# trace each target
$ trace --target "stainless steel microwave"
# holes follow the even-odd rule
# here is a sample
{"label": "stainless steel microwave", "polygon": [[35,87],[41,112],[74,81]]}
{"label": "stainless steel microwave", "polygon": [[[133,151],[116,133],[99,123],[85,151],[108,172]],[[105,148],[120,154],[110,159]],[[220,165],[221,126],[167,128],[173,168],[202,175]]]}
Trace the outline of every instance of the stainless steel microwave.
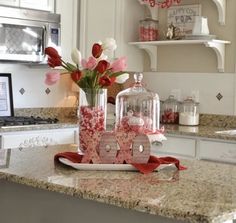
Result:
{"label": "stainless steel microwave", "polygon": [[60,52],[61,46],[60,39],[60,15],[38,10],[33,10],[18,8],[0,6],[0,61],[16,61],[20,62],[45,63],[45,55],[44,51],[47,46],[53,46]]}

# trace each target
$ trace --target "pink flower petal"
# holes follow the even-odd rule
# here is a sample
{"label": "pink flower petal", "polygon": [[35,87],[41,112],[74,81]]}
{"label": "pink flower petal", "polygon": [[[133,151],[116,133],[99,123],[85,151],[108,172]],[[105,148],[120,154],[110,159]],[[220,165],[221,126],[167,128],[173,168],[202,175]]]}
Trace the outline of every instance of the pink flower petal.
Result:
{"label": "pink flower petal", "polygon": [[56,71],[50,71],[46,73],[45,84],[50,85],[52,85],[56,83],[60,78],[60,72]]}

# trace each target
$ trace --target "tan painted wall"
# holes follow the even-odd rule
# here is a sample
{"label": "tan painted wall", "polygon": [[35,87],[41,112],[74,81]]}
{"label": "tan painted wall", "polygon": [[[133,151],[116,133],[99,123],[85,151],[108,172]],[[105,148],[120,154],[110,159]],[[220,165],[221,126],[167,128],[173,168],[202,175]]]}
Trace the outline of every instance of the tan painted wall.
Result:
{"label": "tan painted wall", "polygon": [[[218,72],[217,67],[217,60],[215,52],[213,50],[202,45],[174,45],[170,46],[158,46],[158,72],[196,72],[213,73]],[[235,73],[236,51],[236,0],[226,0],[227,6],[226,25],[224,26],[220,25],[218,21],[218,12],[215,3],[211,0],[182,0],[182,4],[202,4],[202,16],[208,17],[208,22],[210,33],[216,35],[218,39],[227,40],[231,41],[231,44],[226,46],[226,57],[225,72],[231,73]],[[166,31],[167,23],[167,11],[159,9],[159,24],[160,32],[162,33]],[[145,56],[145,70],[150,70],[149,65],[148,67],[149,61]]]}

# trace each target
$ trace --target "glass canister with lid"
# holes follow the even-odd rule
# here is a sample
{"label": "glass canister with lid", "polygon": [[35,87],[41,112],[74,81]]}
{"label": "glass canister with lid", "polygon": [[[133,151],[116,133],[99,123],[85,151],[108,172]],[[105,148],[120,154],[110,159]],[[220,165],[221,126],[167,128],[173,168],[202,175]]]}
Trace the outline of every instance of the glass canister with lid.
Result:
{"label": "glass canister with lid", "polygon": [[179,103],[175,98],[173,95],[170,95],[167,100],[165,100],[162,106],[162,110],[161,121],[163,124],[178,124],[179,122]]}
{"label": "glass canister with lid", "polygon": [[149,17],[145,18],[147,19],[141,20],[140,19],[139,26],[139,40],[142,41],[154,41],[158,40],[159,36],[158,27],[158,20],[154,20]]}
{"label": "glass canister with lid", "polygon": [[184,100],[180,107],[179,119],[179,123],[180,125],[193,126],[199,125],[199,103],[195,102],[192,97],[189,97],[185,100]]}
{"label": "glass canister with lid", "polygon": [[159,129],[160,113],[160,102],[158,94],[150,91],[143,87],[142,83],[141,83],[143,76],[141,73],[135,73],[134,76],[135,82],[133,87],[127,89],[119,93],[116,98],[116,130],[121,130],[126,132],[131,131],[139,132],[143,133],[154,132]]}

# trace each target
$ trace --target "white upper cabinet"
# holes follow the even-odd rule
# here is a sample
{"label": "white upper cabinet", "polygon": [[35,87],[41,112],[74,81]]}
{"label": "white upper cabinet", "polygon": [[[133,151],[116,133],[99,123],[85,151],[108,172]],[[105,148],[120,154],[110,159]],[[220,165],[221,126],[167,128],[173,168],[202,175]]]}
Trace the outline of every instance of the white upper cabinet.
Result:
{"label": "white upper cabinet", "polygon": [[0,0],[0,5],[13,6],[14,6],[18,7],[19,5],[19,1],[21,0]]}
{"label": "white upper cabinet", "polygon": [[[80,49],[82,53],[83,57],[87,57],[91,56],[91,49],[93,44],[100,40],[103,41],[105,38],[110,37],[115,38],[115,26],[116,4],[116,0],[81,0],[80,17]],[[115,56],[110,54],[109,56],[113,57]]]}
{"label": "white upper cabinet", "polygon": [[38,1],[32,0],[20,0],[20,7],[35,9],[49,11],[54,12],[54,0],[42,0]]}
{"label": "white upper cabinet", "polygon": [[138,48],[128,43],[135,40],[138,41],[139,39],[139,21],[144,18],[144,14],[143,7],[139,4],[137,4],[137,0],[116,0],[117,7],[116,8],[116,36],[118,47],[116,52],[115,57],[126,56],[128,61],[128,71],[143,71],[143,54]]}
{"label": "white upper cabinet", "polygon": [[99,40],[103,41],[106,37],[111,37],[115,39],[118,47],[114,54],[110,55],[113,59],[123,56],[126,56],[128,60],[128,71],[143,71],[143,60],[142,53],[134,46],[128,44],[129,41],[138,40],[138,24],[140,19],[143,18],[143,11],[141,5],[137,4],[137,0],[81,0],[80,15],[80,32],[79,43],[81,52],[84,57],[87,57],[91,55],[91,48],[93,44]]}
{"label": "white upper cabinet", "polygon": [[53,12],[54,12],[54,0],[42,0],[38,1],[34,0],[0,0],[0,5],[11,6],[26,8],[42,10]]}
{"label": "white upper cabinet", "polygon": [[67,62],[71,62],[71,52],[73,48],[77,47],[77,39],[79,39],[78,34],[78,22],[77,24],[78,18],[78,0],[69,0],[71,1],[65,0],[58,0],[56,4],[56,13],[57,13],[61,15],[61,44],[62,54],[63,60]]}

